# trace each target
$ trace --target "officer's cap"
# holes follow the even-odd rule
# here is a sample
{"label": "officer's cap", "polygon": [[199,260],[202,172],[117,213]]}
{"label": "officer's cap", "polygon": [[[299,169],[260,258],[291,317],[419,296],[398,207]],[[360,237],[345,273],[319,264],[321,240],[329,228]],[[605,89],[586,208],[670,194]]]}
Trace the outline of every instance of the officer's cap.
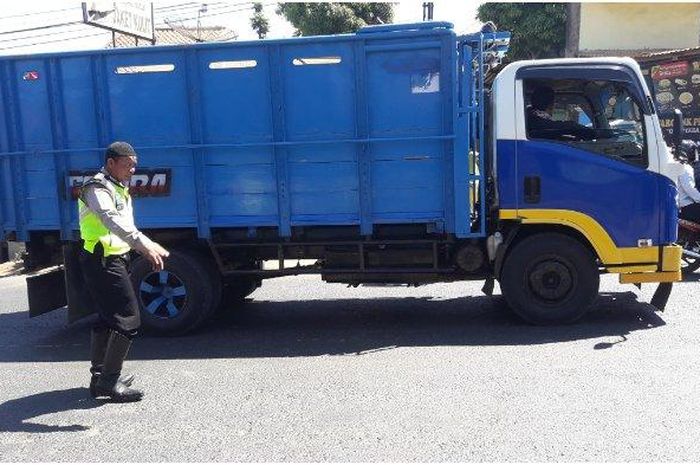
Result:
{"label": "officer's cap", "polygon": [[105,155],[105,160],[112,158],[114,159],[122,157],[136,157],[137,155],[133,147],[129,143],[121,141],[116,141],[109,145],[106,150]]}

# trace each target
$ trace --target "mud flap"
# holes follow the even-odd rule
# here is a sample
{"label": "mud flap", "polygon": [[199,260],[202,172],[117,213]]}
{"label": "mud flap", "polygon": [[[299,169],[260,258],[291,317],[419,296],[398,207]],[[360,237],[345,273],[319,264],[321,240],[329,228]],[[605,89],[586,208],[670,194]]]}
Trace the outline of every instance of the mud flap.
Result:
{"label": "mud flap", "polygon": [[85,284],[80,266],[79,259],[81,244],[76,242],[70,242],[63,246],[63,253],[64,265],[48,272],[38,274],[26,278],[30,317],[34,317],[68,306],[68,324],[94,313],[95,306]]}
{"label": "mud flap", "polygon": [[52,311],[59,308],[65,307],[67,303],[66,296],[65,273],[63,267],[59,267],[51,271],[34,275],[26,278],[29,309],[29,314],[32,318]]}
{"label": "mud flap", "polygon": [[660,311],[664,311],[667,303],[670,297],[671,291],[673,286],[673,282],[664,282],[659,284],[650,302],[650,304],[656,308]]}
{"label": "mud flap", "polygon": [[65,285],[68,308],[68,323],[72,323],[87,316],[95,312],[96,306],[89,292],[83,276],[79,260],[82,246],[82,242],[68,242],[63,247],[63,252],[65,268]]}

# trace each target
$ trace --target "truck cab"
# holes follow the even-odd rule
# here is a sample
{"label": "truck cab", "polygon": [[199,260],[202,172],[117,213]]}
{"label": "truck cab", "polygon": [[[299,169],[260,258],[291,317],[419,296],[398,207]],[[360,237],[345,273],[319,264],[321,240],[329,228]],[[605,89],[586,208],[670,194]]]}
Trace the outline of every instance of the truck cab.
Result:
{"label": "truck cab", "polygon": [[[601,272],[621,273],[621,281],[630,283],[673,281],[679,279],[678,259],[680,251],[674,244],[677,230],[676,187],[678,168],[664,142],[650,94],[637,63],[629,58],[598,58],[525,61],[510,64],[499,73],[493,82],[492,121],[494,132],[492,166],[497,188],[495,201],[502,227],[510,231],[543,231],[568,235],[589,247]],[[574,278],[559,261],[553,260],[540,268],[540,278],[565,283]]]}

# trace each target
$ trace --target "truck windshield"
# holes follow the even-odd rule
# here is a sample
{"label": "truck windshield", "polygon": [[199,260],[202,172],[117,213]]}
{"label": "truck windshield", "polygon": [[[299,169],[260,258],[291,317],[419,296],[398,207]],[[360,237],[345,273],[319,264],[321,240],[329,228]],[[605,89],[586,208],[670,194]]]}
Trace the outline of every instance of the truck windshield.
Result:
{"label": "truck windshield", "polygon": [[525,92],[527,135],[528,139],[545,139],[568,144],[598,154],[641,166],[647,166],[646,146],[643,117],[640,107],[624,84],[603,81],[533,79],[525,81]]}

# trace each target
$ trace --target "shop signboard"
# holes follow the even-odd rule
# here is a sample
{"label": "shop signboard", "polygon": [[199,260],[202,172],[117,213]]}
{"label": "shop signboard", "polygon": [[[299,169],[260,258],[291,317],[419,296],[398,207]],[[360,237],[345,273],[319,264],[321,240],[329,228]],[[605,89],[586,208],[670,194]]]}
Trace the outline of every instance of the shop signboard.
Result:
{"label": "shop signboard", "polygon": [[663,61],[639,63],[653,88],[655,102],[664,135],[668,142],[673,130],[673,111],[677,108],[683,112],[685,133],[683,138],[700,142],[700,51],[697,55],[671,61],[667,58]]}

